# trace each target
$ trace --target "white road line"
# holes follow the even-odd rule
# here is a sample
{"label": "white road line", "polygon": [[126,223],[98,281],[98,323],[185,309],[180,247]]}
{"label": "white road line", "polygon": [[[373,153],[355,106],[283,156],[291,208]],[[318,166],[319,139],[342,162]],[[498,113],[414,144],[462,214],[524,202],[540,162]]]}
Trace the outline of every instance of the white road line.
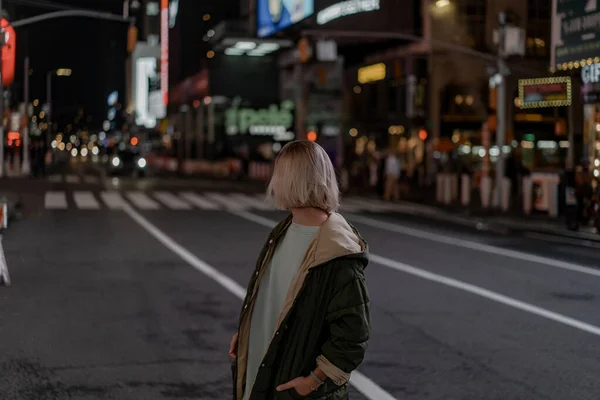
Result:
{"label": "white road line", "polygon": [[140,191],[135,191],[127,193],[126,197],[138,208],[145,210],[156,210],[160,209],[160,205],[156,202],[150,198],[144,193]]}
{"label": "white road line", "polygon": [[190,205],[173,194],[168,192],[162,191],[154,192],[153,196],[169,208],[175,210],[189,210],[193,208]]}
{"label": "white road line", "polygon": [[593,276],[600,277],[600,269],[597,269],[550,258],[494,246],[429,232],[403,226],[357,215],[350,214],[346,216],[351,220],[369,226],[418,238],[473,250],[525,261],[549,266],[581,273]]}
{"label": "white road line", "polygon": [[45,209],[67,209],[68,205],[65,192],[50,191],[45,193]]}
{"label": "white road line", "polygon": [[392,211],[391,204],[380,202],[376,200],[370,200],[355,198],[346,198],[341,201],[348,205],[352,208],[356,209],[361,210],[361,209],[366,210],[373,212],[381,212]]}
{"label": "white road line", "polygon": [[63,176],[61,175],[50,175],[48,178],[49,181],[53,183],[59,183],[63,181]]}
{"label": "white road line", "polygon": [[66,178],[66,182],[68,183],[75,184],[80,183],[80,179],[78,176],[74,175],[67,175]]}
{"label": "white road line", "polygon": [[378,264],[415,276],[451,287],[480,296],[499,303],[566,325],[595,335],[600,337],[600,327],[595,326],[579,320],[509,297],[474,285],[408,265],[383,257],[372,254],[370,256],[371,260]]}
{"label": "white road line", "polygon": [[[212,266],[201,260],[189,251],[180,245],[150,222],[131,207],[129,205],[123,209],[128,215],[149,233],[166,247],[196,269],[215,281],[241,300],[245,299],[246,290],[235,281]],[[370,400],[398,400],[385,391],[371,380],[357,371],[353,371],[350,382],[353,386]]]}
{"label": "white road line", "polygon": [[87,191],[83,192],[74,192],[73,196],[75,203],[79,209],[85,209],[89,210],[93,209],[96,210],[101,208],[99,203],[91,192]]}
{"label": "white road line", "polygon": [[[434,273],[402,263],[397,261],[370,253],[370,260],[383,266],[427,280],[458,289],[505,305],[514,308],[548,319],[600,337],[600,327],[557,313],[544,308],[509,297],[475,285]],[[254,215],[250,213],[234,213],[234,214],[270,228],[274,227],[276,222],[272,220]]]}
{"label": "white road line", "polygon": [[243,300],[247,291],[235,281],[200,259],[175,241],[150,222],[130,206],[126,206],[123,211],[166,247],[173,252],[181,257],[185,261],[193,267],[218,283],[235,296]]}
{"label": "white road line", "polygon": [[237,211],[247,209],[245,205],[239,201],[218,193],[206,193],[205,196],[221,204],[226,208],[231,210],[235,210]]}
{"label": "white road line", "polygon": [[122,209],[128,205],[119,192],[113,191],[107,191],[100,194],[103,201],[109,209]]}
{"label": "white road line", "polygon": [[265,211],[272,211],[276,208],[266,202],[264,198],[262,199],[257,198],[243,194],[236,193],[231,195],[231,197],[237,200],[241,203],[250,207],[254,209]]}
{"label": "white road line", "polygon": [[179,195],[188,202],[199,208],[207,210],[217,210],[221,208],[220,206],[193,192],[183,192]]}

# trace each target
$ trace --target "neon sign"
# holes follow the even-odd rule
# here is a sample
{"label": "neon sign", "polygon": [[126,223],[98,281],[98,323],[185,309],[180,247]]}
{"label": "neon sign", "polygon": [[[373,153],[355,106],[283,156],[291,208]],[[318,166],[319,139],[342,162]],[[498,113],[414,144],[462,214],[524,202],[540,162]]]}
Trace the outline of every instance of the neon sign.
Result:
{"label": "neon sign", "polygon": [[376,11],[380,9],[380,0],[347,0],[335,4],[324,9],[317,14],[317,22],[319,25],[323,25],[340,18],[361,13]]}

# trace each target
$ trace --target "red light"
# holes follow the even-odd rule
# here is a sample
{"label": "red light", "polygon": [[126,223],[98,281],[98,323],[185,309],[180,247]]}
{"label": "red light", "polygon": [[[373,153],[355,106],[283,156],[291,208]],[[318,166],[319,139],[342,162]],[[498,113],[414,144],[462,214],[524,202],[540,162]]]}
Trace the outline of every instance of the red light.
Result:
{"label": "red light", "polygon": [[420,140],[424,141],[426,140],[428,135],[426,130],[425,129],[421,129],[419,132],[419,136]]}
{"label": "red light", "polygon": [[194,108],[198,108],[199,107],[201,103],[200,100],[194,100],[193,105]]}
{"label": "red light", "polygon": [[314,131],[310,131],[309,133],[308,131],[307,138],[308,140],[314,142],[317,140],[317,133]]}
{"label": "red light", "polygon": [[138,143],[139,142],[137,137],[132,137],[130,141],[131,145],[136,146]]}
{"label": "red light", "polygon": [[20,133],[15,131],[10,131],[12,132],[8,132],[7,136],[8,140],[19,140],[20,138]]}

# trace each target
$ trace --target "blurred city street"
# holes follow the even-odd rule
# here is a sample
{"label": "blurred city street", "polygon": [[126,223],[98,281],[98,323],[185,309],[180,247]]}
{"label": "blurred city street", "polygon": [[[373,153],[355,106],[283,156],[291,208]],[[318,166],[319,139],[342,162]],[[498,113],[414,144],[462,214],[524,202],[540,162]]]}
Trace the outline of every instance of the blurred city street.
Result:
{"label": "blurred city street", "polygon": [[[79,400],[240,399],[254,363],[260,368],[252,400],[289,400],[312,390],[312,400],[345,400],[347,375],[358,363],[367,331],[360,268],[339,261],[339,254],[358,260],[358,239],[339,245],[340,228],[323,235],[333,246],[310,243],[300,270],[322,283],[311,267],[340,266],[361,295],[353,295],[337,271],[322,269],[327,286],[299,276],[285,253],[271,270],[298,278],[290,288],[304,291],[293,303],[288,280],[256,278],[288,297],[283,307],[269,297],[263,303],[304,331],[292,334],[287,322],[256,336],[277,338],[264,358],[245,328],[246,312],[240,332],[240,363],[232,366],[229,352],[248,283],[270,230],[287,215],[265,202],[265,186],[275,175],[279,194],[291,194],[311,201],[292,202],[297,224],[321,227],[336,197],[335,184],[342,194],[340,211],[371,245],[367,271],[372,329],[364,362],[350,375],[351,400],[600,400],[600,10],[598,0],[153,0],[0,0],[0,400]],[[322,354],[311,378],[292,380],[289,392],[268,392],[294,374],[307,374],[313,355]],[[280,156],[296,146],[314,149],[305,155],[286,164]],[[287,247],[272,239],[267,254],[275,260]],[[239,374],[237,395],[232,396],[232,372]],[[304,312],[314,323],[303,323],[294,310]],[[301,222],[304,211],[321,215]],[[243,307],[254,311],[253,297]],[[324,292],[324,300],[308,296]]]}
{"label": "blurred city street", "polygon": [[[13,222],[3,241],[13,285],[0,288],[0,390],[3,399],[229,399],[231,388],[228,345],[236,327],[241,300],[258,252],[272,225],[285,214],[270,210],[257,191],[187,183],[186,188],[150,180],[142,187],[113,185],[112,179],[92,181],[66,174],[57,182],[33,183],[23,207],[23,219]],[[370,244],[372,259],[366,273],[372,299],[372,336],[365,361],[353,378],[352,399],[593,399],[599,391],[600,322],[598,291],[600,256],[597,250],[539,241],[516,234],[490,232],[416,216],[372,199],[345,198],[342,209]]]}

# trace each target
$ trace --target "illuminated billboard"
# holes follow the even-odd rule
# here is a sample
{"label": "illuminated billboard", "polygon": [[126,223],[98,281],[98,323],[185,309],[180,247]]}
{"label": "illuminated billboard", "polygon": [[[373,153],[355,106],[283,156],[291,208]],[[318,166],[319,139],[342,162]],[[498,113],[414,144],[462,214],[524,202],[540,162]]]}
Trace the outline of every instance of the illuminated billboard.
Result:
{"label": "illuminated billboard", "polygon": [[520,108],[524,109],[529,108],[558,107],[571,105],[571,100],[572,90],[570,77],[554,77],[550,78],[528,79],[519,80],[519,92]]}
{"label": "illuminated billboard", "polygon": [[294,24],[310,16],[314,13],[314,0],[257,0],[257,33],[258,37],[264,37],[269,36]]}

